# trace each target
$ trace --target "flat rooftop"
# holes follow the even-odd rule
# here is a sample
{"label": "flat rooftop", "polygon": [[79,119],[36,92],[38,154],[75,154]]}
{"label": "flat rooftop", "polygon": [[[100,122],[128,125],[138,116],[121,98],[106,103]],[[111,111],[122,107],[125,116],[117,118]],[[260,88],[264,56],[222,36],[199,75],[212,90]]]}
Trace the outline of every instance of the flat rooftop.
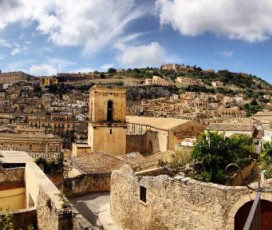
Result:
{"label": "flat rooftop", "polygon": [[1,150],[0,153],[0,158],[1,162],[6,163],[25,163],[33,161],[33,158],[29,156],[26,152],[22,151],[7,151]]}

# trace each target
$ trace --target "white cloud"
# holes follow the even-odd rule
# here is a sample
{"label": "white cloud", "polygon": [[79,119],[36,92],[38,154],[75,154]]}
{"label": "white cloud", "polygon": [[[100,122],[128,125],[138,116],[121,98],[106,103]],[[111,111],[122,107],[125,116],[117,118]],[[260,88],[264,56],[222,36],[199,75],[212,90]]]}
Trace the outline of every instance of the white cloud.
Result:
{"label": "white cloud", "polygon": [[2,0],[0,3],[0,30],[11,23],[18,22],[23,26],[36,25],[36,30],[40,33],[48,36],[49,40],[55,44],[61,46],[83,46],[84,53],[89,54],[93,54],[108,45],[113,43],[122,37],[129,24],[140,17],[148,11],[142,8],[136,7],[136,0],[62,0],[12,0]]}
{"label": "white cloud", "polygon": [[41,63],[43,64],[31,65],[30,69],[30,73],[38,76],[45,75],[53,75],[57,73],[57,69],[53,66],[46,63]]}
{"label": "white cloud", "polygon": [[27,54],[28,52],[28,47],[30,44],[31,43],[26,43],[23,45],[21,45],[17,43],[13,43],[3,39],[0,39],[0,46],[5,47],[11,50],[9,54],[13,56],[20,53]]}
{"label": "white cloud", "polygon": [[20,53],[22,51],[18,48],[15,48],[11,50],[13,51],[9,52],[11,53],[9,54],[13,56]]}
{"label": "white cloud", "polygon": [[221,55],[227,58],[229,58],[233,56],[234,54],[234,52],[233,51],[225,50],[223,51],[216,51],[215,54],[217,55]]}
{"label": "white cloud", "polygon": [[106,69],[106,72],[109,68],[113,68],[114,66],[114,64],[103,64],[105,65],[101,66],[101,69],[105,71]]}
{"label": "white cloud", "polygon": [[122,65],[132,67],[142,67],[153,66],[157,66],[161,65],[164,61],[164,53],[163,49],[158,42],[153,42],[151,43],[146,45],[134,46],[128,46],[124,45],[121,47],[122,53],[118,58],[118,60]]}
{"label": "white cloud", "polygon": [[176,0],[156,0],[156,6],[159,11],[160,21],[161,25],[169,25],[179,32],[183,35],[196,36],[208,32],[213,33],[219,36],[225,36],[231,39],[238,39],[250,42],[259,42],[268,39],[272,34],[272,0],[266,0],[259,1],[253,0]]}
{"label": "white cloud", "polygon": [[0,60],[1,60],[5,59],[5,55],[0,55]]}
{"label": "white cloud", "polygon": [[88,67],[85,67],[81,68],[68,71],[70,73],[87,73],[94,72],[94,69]]}
{"label": "white cloud", "polygon": [[7,40],[1,39],[0,40],[0,46],[4,47],[11,48],[12,46]]}
{"label": "white cloud", "polygon": [[38,64],[32,64],[29,69],[30,73],[38,76],[45,75],[53,75],[58,73],[59,72],[63,72],[66,68],[74,65],[75,63],[62,59],[58,58],[54,58],[48,57],[44,63]]}

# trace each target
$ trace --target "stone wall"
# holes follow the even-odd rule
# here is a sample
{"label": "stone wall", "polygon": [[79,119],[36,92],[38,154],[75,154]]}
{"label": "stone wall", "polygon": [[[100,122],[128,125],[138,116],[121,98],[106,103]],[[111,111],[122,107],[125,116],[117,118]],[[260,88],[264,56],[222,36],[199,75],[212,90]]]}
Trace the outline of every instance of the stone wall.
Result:
{"label": "stone wall", "polygon": [[[257,161],[257,160],[253,159],[255,160],[253,160],[248,164],[241,169],[241,171],[243,179],[245,179],[251,174],[253,169],[256,167]],[[230,180],[228,184],[232,186],[238,186],[243,184],[243,181],[239,172],[238,173],[237,172],[231,180]]]}
{"label": "stone wall", "polygon": [[158,133],[154,131],[146,131],[145,134],[141,135],[127,135],[126,138],[126,151],[127,153],[134,152],[139,152],[143,154],[145,153],[154,154],[160,151],[159,144]]}
{"label": "stone wall", "polygon": [[[133,170],[126,165],[119,170],[112,172],[111,187],[111,213],[112,217],[117,224],[124,229],[134,230],[161,229],[165,230],[170,229],[191,229],[212,230],[218,229],[222,230],[227,229],[234,229],[234,216],[241,206],[255,198],[255,194],[250,191],[245,187],[241,186],[232,187],[209,183],[200,182],[192,179],[180,176],[175,178],[172,178],[166,175],[152,176],[135,176]],[[146,202],[140,201],[140,186],[146,187]],[[272,193],[263,193],[261,199],[272,201]]]}
{"label": "stone wall", "polygon": [[134,152],[138,152],[143,153],[145,149],[144,146],[144,135],[127,135],[126,138],[126,152],[129,153]]}
{"label": "stone wall", "polygon": [[65,195],[69,197],[83,195],[92,192],[99,192],[110,191],[110,189],[111,173],[91,173],[89,174],[84,174],[71,178],[67,178],[64,180],[63,187],[63,191]]}
{"label": "stone wall", "polygon": [[0,185],[1,183],[18,182],[23,182],[24,180],[24,175],[25,169],[23,168],[11,168],[9,169],[5,169],[5,171],[2,171],[0,168]]}
{"label": "stone wall", "polygon": [[67,199],[41,170],[34,162],[28,162],[25,169],[26,195],[27,201],[27,205],[31,207],[30,203],[36,208],[37,212],[37,225],[39,230],[71,230],[88,229],[92,228],[86,228],[86,223],[89,222],[79,215],[77,211],[73,212],[74,210],[71,205]]}

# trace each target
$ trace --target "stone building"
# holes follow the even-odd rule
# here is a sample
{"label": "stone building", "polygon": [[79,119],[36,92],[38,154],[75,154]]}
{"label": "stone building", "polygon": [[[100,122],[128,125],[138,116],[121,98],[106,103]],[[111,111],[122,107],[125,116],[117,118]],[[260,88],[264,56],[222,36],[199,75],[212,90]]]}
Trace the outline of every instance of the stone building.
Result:
{"label": "stone building", "polygon": [[146,85],[153,85],[164,86],[168,86],[170,85],[170,81],[158,76],[153,76],[152,79],[146,79],[145,82]]}
{"label": "stone building", "polygon": [[203,81],[200,79],[195,79],[188,77],[177,77],[176,82],[181,84],[183,86],[196,85],[201,86],[199,85],[203,85]]}
{"label": "stone building", "polygon": [[39,153],[60,153],[62,149],[62,140],[63,139],[58,136],[51,134],[45,134],[44,131],[36,130],[14,130],[13,130],[4,129],[0,130],[0,150],[8,150],[23,151]]}
{"label": "stone building", "polygon": [[[127,165],[118,170],[112,172],[111,185],[111,215],[116,224],[123,229],[136,230],[140,229],[145,230],[151,229],[162,230],[182,229],[221,230],[226,230],[243,229],[246,220],[251,206],[255,197],[255,192],[251,191],[245,186],[227,186],[210,183],[201,182],[181,175],[169,176],[161,170],[152,170],[134,173],[130,167]],[[260,215],[264,225],[263,229],[271,229],[272,221],[272,192],[268,193],[262,192],[260,201],[261,207]],[[263,188],[271,188],[272,180],[261,183]],[[252,187],[258,187],[256,182]]]}
{"label": "stone building", "polygon": [[32,78],[34,78],[34,77],[21,71],[15,72],[10,72],[2,73],[0,69],[0,83],[5,84],[13,84],[24,80],[28,80]]}
{"label": "stone building", "polygon": [[[131,116],[127,116],[127,133],[130,141],[126,144],[134,146],[134,151],[137,151],[137,144],[139,141],[139,136],[146,135],[146,131],[150,131],[154,132],[148,134],[148,143],[145,144],[149,146],[148,148],[151,153],[154,153],[154,150],[162,152],[169,150],[176,151],[176,145],[186,138],[195,137],[204,131],[205,127],[196,121],[185,120],[181,119],[169,118],[145,117]],[[144,145],[138,145],[139,150]],[[138,137],[138,141],[135,142],[137,136]],[[135,136],[135,139],[131,138]],[[129,146],[126,148],[130,149]]]}
{"label": "stone building", "polygon": [[161,65],[161,69],[163,70],[178,71],[186,69],[186,67],[183,63],[182,65],[177,64],[173,64],[169,63],[171,64],[165,64]]}
{"label": "stone building", "polygon": [[89,113],[89,117],[90,121],[88,131],[88,143],[92,150],[93,151],[102,151],[110,154],[117,155],[121,155],[126,153],[126,90],[121,88],[113,88],[102,86],[95,86],[90,89]]}

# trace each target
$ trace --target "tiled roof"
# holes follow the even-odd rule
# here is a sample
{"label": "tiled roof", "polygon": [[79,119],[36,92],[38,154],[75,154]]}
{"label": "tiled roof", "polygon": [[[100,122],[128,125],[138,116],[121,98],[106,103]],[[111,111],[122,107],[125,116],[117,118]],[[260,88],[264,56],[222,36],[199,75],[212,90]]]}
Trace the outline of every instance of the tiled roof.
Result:
{"label": "tiled roof", "polygon": [[124,159],[108,154],[101,152],[94,152],[90,154],[85,154],[75,157],[72,158],[72,162],[76,164],[77,166],[78,167],[86,173],[106,173],[118,169],[125,164],[125,163]]}
{"label": "tiled roof", "polygon": [[188,120],[180,119],[155,117],[150,117],[132,116],[126,116],[126,121],[129,123],[145,125],[150,126],[154,128],[165,130],[169,130],[179,125],[180,125],[184,124],[188,122]]}
{"label": "tiled roof", "polygon": [[254,126],[253,125],[241,124],[235,124],[217,123],[211,123],[206,129],[210,131],[239,131],[252,132],[254,130]]}

